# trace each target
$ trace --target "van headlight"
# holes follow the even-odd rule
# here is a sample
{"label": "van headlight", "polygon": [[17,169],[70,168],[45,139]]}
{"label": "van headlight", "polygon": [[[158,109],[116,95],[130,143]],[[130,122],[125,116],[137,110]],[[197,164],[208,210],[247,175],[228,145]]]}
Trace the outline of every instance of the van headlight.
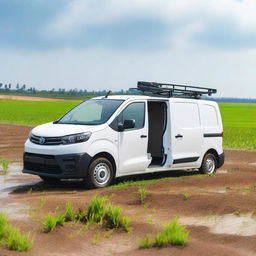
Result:
{"label": "van headlight", "polygon": [[61,138],[62,144],[70,144],[83,142],[87,141],[90,137],[91,136],[91,132],[87,132],[83,133],[76,134],[65,136]]}

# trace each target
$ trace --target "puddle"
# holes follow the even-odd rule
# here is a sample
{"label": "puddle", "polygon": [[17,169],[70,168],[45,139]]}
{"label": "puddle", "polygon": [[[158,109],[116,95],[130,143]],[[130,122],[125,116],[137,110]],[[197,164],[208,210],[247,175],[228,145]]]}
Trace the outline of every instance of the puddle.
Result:
{"label": "puddle", "polygon": [[256,218],[251,214],[246,214],[239,216],[232,214],[229,214],[220,216],[217,215],[200,218],[196,217],[182,217],[180,218],[180,222],[184,225],[207,226],[210,230],[210,232],[217,234],[227,234],[247,236],[251,236],[256,235]]}
{"label": "puddle", "polygon": [[220,174],[227,174],[228,172],[228,170],[218,170],[217,173]]}
{"label": "puddle", "polygon": [[227,193],[227,189],[225,188],[218,188],[216,189],[208,189],[207,191],[212,193],[216,193],[223,194]]}
{"label": "puddle", "polygon": [[8,203],[3,205],[5,206],[1,206],[1,202],[0,205],[0,211],[8,216],[9,219],[13,219],[24,220],[24,218],[28,218],[29,216],[29,214],[27,213],[30,208],[29,206],[21,203],[17,203],[17,202],[15,203]]}
{"label": "puddle", "polygon": [[15,164],[15,163],[10,165],[8,172],[6,175],[0,175],[0,208],[0,212],[4,213],[9,217],[7,218],[18,219],[23,219],[28,217],[27,211],[28,211],[30,207],[28,205],[20,203],[8,203],[4,202],[1,199],[8,198],[9,195],[13,190],[25,185],[32,185],[36,182],[32,182],[20,181],[14,178],[20,176],[21,170],[22,168],[20,164]]}

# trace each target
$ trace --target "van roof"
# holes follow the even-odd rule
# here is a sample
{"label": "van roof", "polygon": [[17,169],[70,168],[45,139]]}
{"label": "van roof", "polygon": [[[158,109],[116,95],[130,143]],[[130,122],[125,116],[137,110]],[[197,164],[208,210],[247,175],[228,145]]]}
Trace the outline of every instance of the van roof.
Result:
{"label": "van roof", "polygon": [[[183,98],[173,98],[157,97],[145,95],[110,95],[106,98],[109,99],[122,100],[126,101],[127,100],[154,100],[171,101],[175,101],[180,100],[188,102],[195,102],[202,101],[211,102],[213,103],[214,101],[207,100],[203,99]],[[92,98],[94,99],[103,99],[106,97],[104,96],[99,96],[97,97]]]}

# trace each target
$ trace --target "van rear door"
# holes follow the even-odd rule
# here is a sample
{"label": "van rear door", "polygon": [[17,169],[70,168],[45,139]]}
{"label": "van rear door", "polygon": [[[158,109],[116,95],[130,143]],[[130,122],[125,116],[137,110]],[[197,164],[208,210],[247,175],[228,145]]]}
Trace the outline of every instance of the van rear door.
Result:
{"label": "van rear door", "polygon": [[203,146],[203,140],[202,129],[200,125],[200,121],[199,108],[198,103],[194,101],[184,100],[180,99],[172,102],[171,105],[171,117],[172,123],[171,136],[172,146],[171,150],[173,159],[173,167],[193,167],[197,168],[199,164],[199,158],[200,158]]}

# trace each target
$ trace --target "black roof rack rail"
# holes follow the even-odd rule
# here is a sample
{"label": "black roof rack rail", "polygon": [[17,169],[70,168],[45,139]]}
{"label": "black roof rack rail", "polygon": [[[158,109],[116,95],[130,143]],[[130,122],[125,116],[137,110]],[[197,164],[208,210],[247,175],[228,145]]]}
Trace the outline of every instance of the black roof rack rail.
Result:
{"label": "black roof rack rail", "polygon": [[151,82],[138,81],[137,84],[137,88],[132,88],[130,89],[135,89],[140,91],[144,93],[149,93],[160,96],[167,97],[173,97],[190,98],[194,98],[199,99],[202,95],[206,95],[210,96],[214,93],[217,93],[217,90],[212,88],[208,88],[191,86],[174,84]]}

